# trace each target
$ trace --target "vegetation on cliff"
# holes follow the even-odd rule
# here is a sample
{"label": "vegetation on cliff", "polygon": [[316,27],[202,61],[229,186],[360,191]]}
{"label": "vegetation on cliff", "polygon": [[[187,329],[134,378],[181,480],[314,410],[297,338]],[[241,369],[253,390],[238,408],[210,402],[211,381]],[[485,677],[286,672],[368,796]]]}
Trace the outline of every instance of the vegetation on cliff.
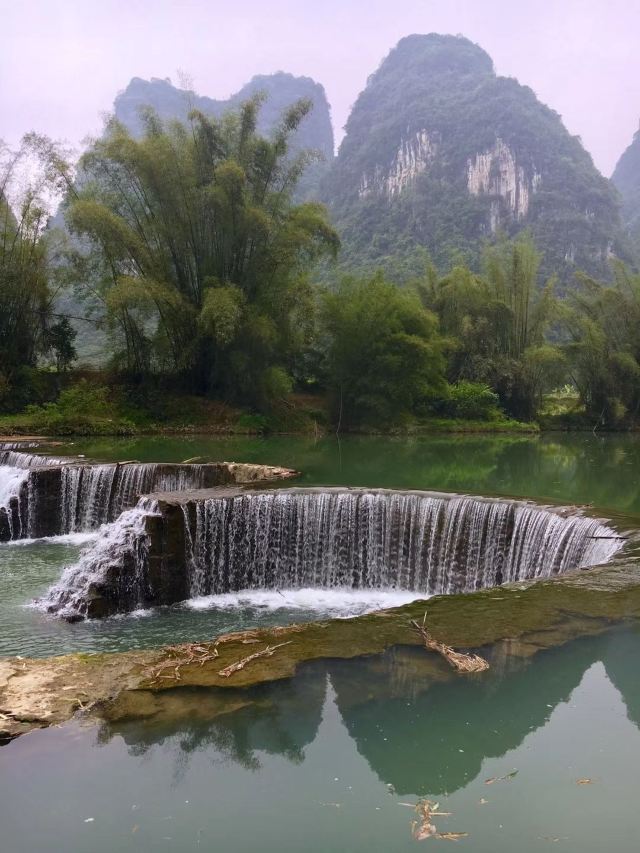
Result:
{"label": "vegetation on cliff", "polygon": [[323,198],[329,205],[343,243],[342,263],[351,270],[383,267],[388,274],[404,279],[420,273],[426,248],[441,269],[461,259],[477,268],[483,243],[502,233],[512,237],[529,228],[544,257],[545,273],[557,272],[564,284],[578,268],[600,276],[608,275],[607,260],[612,252],[626,258],[615,191],[597,171],[579,139],[568,134],[558,114],[539,102],[532,90],[513,79],[495,76],[490,56],[463,36],[411,35],[401,40],[371,77],[352,109],[336,162],[325,183]]}
{"label": "vegetation on cliff", "polygon": [[633,141],[621,156],[612,175],[612,180],[622,198],[622,207],[624,223],[635,250],[636,261],[640,256],[640,129],[634,136]]}

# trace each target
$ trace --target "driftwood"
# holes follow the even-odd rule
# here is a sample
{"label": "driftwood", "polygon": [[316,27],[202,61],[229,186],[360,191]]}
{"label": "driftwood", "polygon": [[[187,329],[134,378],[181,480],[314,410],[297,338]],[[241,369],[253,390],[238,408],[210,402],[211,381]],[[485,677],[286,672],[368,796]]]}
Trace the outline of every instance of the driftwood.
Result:
{"label": "driftwood", "polygon": [[[167,647],[166,652],[171,656],[150,670],[149,675],[151,679],[150,686],[158,683],[159,680],[180,681],[182,677],[180,671],[182,666],[197,664],[201,666],[214,660],[219,657],[218,647],[231,642],[238,642],[242,644],[253,644],[261,642],[264,631],[260,629],[249,629],[244,631],[232,632],[221,635],[211,644],[196,643],[182,644]],[[292,641],[288,641],[274,646],[269,645],[264,649],[230,665],[221,670],[218,674],[225,678],[242,669],[252,660],[263,657],[270,657],[276,649]],[[269,634],[277,636],[303,631],[304,625],[293,624],[289,626],[269,628]]]}
{"label": "driftwood", "polygon": [[419,817],[419,821],[416,820],[412,821],[412,835],[414,839],[419,841],[434,838],[445,840],[456,841],[469,836],[467,832],[439,832],[432,820],[439,817],[447,817],[451,816],[451,812],[441,812],[439,809],[439,804],[427,799],[421,799],[414,807]]}
{"label": "driftwood", "polygon": [[[167,651],[177,655],[165,661],[150,672],[152,679],[150,685],[156,684],[159,679],[177,681],[181,680],[180,669],[183,665],[197,664],[202,666],[218,657],[217,642],[213,647],[194,643],[171,647]],[[171,674],[162,674],[167,670],[171,670]]]}
{"label": "driftwood", "polygon": [[263,649],[237,661],[229,665],[218,672],[218,675],[224,678],[227,678],[236,672],[241,670],[249,663],[254,660],[259,658],[272,656],[277,649],[289,644],[293,641],[286,642],[277,644],[273,646],[267,646]]}
{"label": "driftwood", "polygon": [[411,620],[411,624],[423,640],[425,647],[438,653],[458,672],[471,673],[481,672],[489,669],[489,663],[483,658],[475,654],[467,654],[455,651],[455,650],[443,643],[439,642],[433,638],[426,628],[426,611],[421,625],[415,620]]}

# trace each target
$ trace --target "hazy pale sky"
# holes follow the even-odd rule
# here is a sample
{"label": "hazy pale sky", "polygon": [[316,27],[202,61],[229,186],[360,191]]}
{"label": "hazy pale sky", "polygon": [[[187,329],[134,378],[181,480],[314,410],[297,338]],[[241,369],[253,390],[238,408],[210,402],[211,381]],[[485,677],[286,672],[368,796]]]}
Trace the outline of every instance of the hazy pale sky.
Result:
{"label": "hazy pale sky", "polygon": [[220,98],[230,96],[255,74],[282,70],[312,77],[324,85],[330,103],[338,142],[350,108],[367,79],[394,44],[406,34],[435,32],[462,34],[480,44],[493,58],[498,74],[512,76],[531,87],[542,100],[561,114],[569,131],[580,136],[600,169],[608,176],[637,129],[640,117],[640,0],[359,0],[226,0],[0,0],[0,138],[14,145],[24,132],[34,129],[77,145],[86,134],[100,132],[102,113],[111,109],[114,97],[133,77],[170,77],[177,84],[179,68],[189,75],[198,93]]}

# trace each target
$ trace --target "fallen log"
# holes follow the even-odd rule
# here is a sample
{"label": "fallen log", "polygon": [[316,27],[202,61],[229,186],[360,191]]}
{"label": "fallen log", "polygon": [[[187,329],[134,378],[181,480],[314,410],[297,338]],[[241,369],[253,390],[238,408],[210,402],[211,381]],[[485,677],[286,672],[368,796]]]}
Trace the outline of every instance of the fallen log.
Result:
{"label": "fallen log", "polygon": [[426,628],[426,611],[421,625],[415,620],[411,620],[411,624],[422,638],[425,646],[428,650],[432,650],[440,654],[457,672],[472,673],[481,672],[489,669],[489,664],[485,659],[478,655],[474,654],[467,654],[455,651],[454,649],[434,639]]}

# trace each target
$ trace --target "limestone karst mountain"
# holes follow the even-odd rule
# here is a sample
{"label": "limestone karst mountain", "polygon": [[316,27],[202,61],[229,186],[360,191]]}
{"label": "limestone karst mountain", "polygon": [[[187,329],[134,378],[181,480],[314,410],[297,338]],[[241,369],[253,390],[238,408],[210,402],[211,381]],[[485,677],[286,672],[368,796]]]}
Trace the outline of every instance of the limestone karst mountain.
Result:
{"label": "limestone karst mountain", "polygon": [[309,98],[313,103],[313,108],[300,127],[292,142],[292,152],[308,149],[318,152],[319,160],[308,167],[302,178],[298,191],[299,199],[316,195],[318,183],[334,157],[334,139],[329,105],[322,85],[307,77],[296,77],[283,71],[272,74],[256,76],[227,100],[217,100],[175,87],[169,79],[153,78],[149,81],[136,77],[132,79],[124,91],[119,93],[114,102],[115,115],[134,133],[141,130],[141,109],[150,105],[162,119],[185,119],[191,109],[195,108],[206,114],[219,116],[261,92],[266,96],[259,115],[258,130],[267,136],[277,126],[284,111],[300,98]]}
{"label": "limestone karst mountain", "polygon": [[640,257],[640,128],[634,136],[633,141],[621,156],[612,175],[612,179],[622,198],[623,220],[635,250],[636,257]]}
{"label": "limestone karst mountain", "polygon": [[433,34],[409,36],[401,40],[371,77],[353,107],[335,165],[324,184],[323,197],[330,204],[336,224],[343,238],[343,260],[347,266],[361,268],[386,267],[396,278],[415,274],[423,268],[425,248],[439,265],[446,265],[459,256],[476,263],[482,243],[502,233],[510,236],[528,228],[545,256],[545,269],[558,271],[566,282],[577,268],[605,276],[610,256],[626,254],[616,194],[610,183],[599,173],[578,138],[568,134],[559,115],[540,102],[532,90],[513,79],[496,76],[489,54],[465,38]]}

